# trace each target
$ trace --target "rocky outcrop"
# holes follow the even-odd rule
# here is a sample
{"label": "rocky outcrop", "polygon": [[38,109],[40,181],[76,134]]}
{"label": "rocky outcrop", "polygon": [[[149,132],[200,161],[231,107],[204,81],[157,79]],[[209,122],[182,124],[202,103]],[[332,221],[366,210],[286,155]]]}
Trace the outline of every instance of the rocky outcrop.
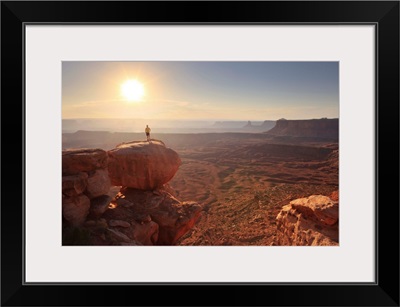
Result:
{"label": "rocky outcrop", "polygon": [[109,163],[108,169],[110,178],[113,185],[133,188],[143,190],[151,190],[159,188],[172,179],[181,164],[181,160],[175,151],[165,146],[163,142],[156,140],[151,140],[150,142],[138,141],[120,144],[114,149],[108,151]]}
{"label": "rocky outcrop", "polygon": [[330,119],[324,118],[322,119],[300,120],[289,120],[281,119],[277,121],[275,127],[268,131],[267,134],[275,136],[305,137],[320,138],[325,138],[337,140],[339,136],[339,119]]}
{"label": "rocky outcrop", "polygon": [[126,207],[121,206],[117,206],[116,208],[108,210],[102,217],[107,221],[108,225],[108,231],[116,232],[119,233],[122,240],[118,240],[114,235],[114,239],[120,243],[132,243],[137,242],[143,245],[153,245],[157,244],[159,232],[159,225],[150,219],[150,220],[143,221],[140,216],[141,215]]}
{"label": "rocky outcrop", "polygon": [[[108,205],[105,201],[111,185],[107,169],[107,165],[108,159],[107,154],[104,150],[98,149],[70,149],[62,152],[62,210],[64,219],[72,225],[80,225],[84,223],[90,212],[97,216],[106,210]],[[112,199],[108,197],[108,202]]]}
{"label": "rocky outcrop", "polygon": [[99,218],[108,208],[111,202],[112,198],[111,196],[107,195],[101,195],[101,196],[94,198],[91,202],[89,218]]}
{"label": "rocky outcrop", "polygon": [[62,189],[63,195],[69,197],[77,196],[84,193],[88,183],[87,182],[88,177],[87,173],[80,172],[80,173],[74,175],[70,175],[62,176]]}
{"label": "rocky outcrop", "polygon": [[[79,231],[71,230],[71,234],[82,233],[76,238],[84,245],[174,245],[186,233],[192,228],[201,215],[202,206],[194,202],[182,202],[175,198],[165,184],[174,176],[180,165],[181,161],[177,153],[165,146],[163,142],[155,140],[148,142],[139,141],[121,144],[107,153],[99,149],[93,150],[69,150],[63,154],[63,213],[64,219],[73,225],[80,225]],[[66,240],[62,240],[68,245],[74,245],[75,240],[70,237]],[[83,243],[81,238],[85,238],[87,234],[90,238],[90,243]],[[113,185],[110,190],[110,180]],[[104,160],[105,153],[108,158]],[[83,157],[81,162],[79,157]]]}
{"label": "rocky outcrop", "polygon": [[96,170],[88,176],[87,183],[87,187],[85,193],[91,199],[95,198],[102,195],[106,195],[107,194],[109,190],[111,185],[107,170],[105,169],[99,169],[97,170]]}
{"label": "rocky outcrop", "polygon": [[62,197],[62,209],[63,217],[69,222],[74,225],[79,225],[83,223],[89,213],[90,205],[90,200],[86,195],[81,194],[81,195],[69,197]]}
{"label": "rocky outcrop", "polygon": [[178,200],[164,189],[153,191],[146,191],[129,188],[123,188],[116,198],[115,203],[115,208],[108,210],[102,217],[108,221],[109,226],[117,227],[119,231],[129,237],[130,240],[139,242],[144,245],[172,245],[176,243],[179,238],[192,228],[200,216],[203,207],[194,202],[182,202]]}
{"label": "rocky outcrop", "polygon": [[338,193],[333,193],[332,198],[321,195],[312,195],[306,198],[302,198],[291,201],[288,205],[284,206],[276,218],[278,231],[275,240],[275,245],[338,245],[339,241],[338,233],[339,211],[339,201],[331,199],[338,196]]}
{"label": "rocky outcrop", "polygon": [[104,150],[100,149],[68,149],[62,151],[62,174],[65,175],[72,174],[76,174],[80,172],[89,172],[94,171],[98,169],[105,169],[107,166],[107,160],[108,162],[107,154]]}

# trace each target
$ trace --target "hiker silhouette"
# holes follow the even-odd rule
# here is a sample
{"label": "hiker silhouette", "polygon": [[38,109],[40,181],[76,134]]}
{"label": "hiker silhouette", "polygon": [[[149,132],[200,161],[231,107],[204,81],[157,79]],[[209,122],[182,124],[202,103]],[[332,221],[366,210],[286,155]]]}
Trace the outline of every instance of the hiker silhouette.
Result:
{"label": "hiker silhouette", "polygon": [[147,139],[147,141],[150,141],[150,134],[151,130],[149,126],[147,124],[145,130],[145,131]]}

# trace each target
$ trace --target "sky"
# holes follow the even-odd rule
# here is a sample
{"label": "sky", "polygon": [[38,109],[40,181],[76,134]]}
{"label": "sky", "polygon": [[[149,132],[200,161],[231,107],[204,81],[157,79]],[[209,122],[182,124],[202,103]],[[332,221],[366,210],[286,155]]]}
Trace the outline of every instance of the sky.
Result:
{"label": "sky", "polygon": [[[132,118],[178,120],[276,120],[281,118],[290,119],[339,118],[339,62],[156,62],[130,62],[64,61],[62,65],[62,119],[77,118]],[[139,99],[135,89],[131,89],[136,100],[132,101],[122,92],[123,84],[129,80],[135,80],[136,84],[140,84],[144,96]]]}

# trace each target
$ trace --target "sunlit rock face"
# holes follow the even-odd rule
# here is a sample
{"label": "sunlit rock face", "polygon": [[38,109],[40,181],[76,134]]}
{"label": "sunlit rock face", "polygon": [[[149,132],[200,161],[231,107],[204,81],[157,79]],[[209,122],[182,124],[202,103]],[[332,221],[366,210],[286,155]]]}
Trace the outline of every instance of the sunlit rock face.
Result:
{"label": "sunlit rock face", "polygon": [[338,225],[339,221],[339,205],[338,201],[326,196],[320,195],[312,195],[306,198],[302,198],[291,201],[289,204],[284,206],[276,218],[278,231],[276,235],[275,245],[298,245],[302,246],[307,245],[338,245],[339,241]]}
{"label": "sunlit rock face", "polygon": [[177,171],[181,163],[179,156],[175,151],[165,146],[162,141],[152,140],[148,142],[138,141],[120,144],[114,149],[108,151],[109,163],[108,169],[110,178],[113,185],[133,188],[143,190],[152,190],[161,187],[166,183],[171,180]]}

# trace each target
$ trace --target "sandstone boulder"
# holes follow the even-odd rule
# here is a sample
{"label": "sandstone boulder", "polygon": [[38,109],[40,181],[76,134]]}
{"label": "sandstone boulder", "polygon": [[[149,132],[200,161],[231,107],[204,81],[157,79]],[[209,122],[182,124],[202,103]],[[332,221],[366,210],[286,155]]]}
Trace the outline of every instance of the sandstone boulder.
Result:
{"label": "sandstone boulder", "polygon": [[90,208],[91,218],[97,218],[106,210],[111,197],[107,195],[109,193],[111,185],[107,170],[108,158],[106,151],[99,149],[70,149],[62,151],[62,201],[63,215],[66,220],[73,224],[82,224],[88,214]]}
{"label": "sandstone boulder", "polygon": [[122,242],[127,243],[131,243],[132,240],[127,236],[123,233],[117,230],[113,229],[107,229],[108,232],[112,239],[120,243]]}
{"label": "sandstone boulder", "polygon": [[104,195],[108,193],[111,186],[110,180],[108,175],[108,171],[104,169],[99,169],[95,171],[87,178],[87,187],[85,193],[90,199],[92,199],[99,196]]}
{"label": "sandstone boulder", "polygon": [[93,171],[97,169],[105,169],[107,166],[108,157],[107,156],[107,152],[101,149],[68,149],[62,151],[62,174],[65,175],[76,174],[80,172],[88,172]]}
{"label": "sandstone boulder", "polygon": [[111,183],[116,186],[121,186],[144,190],[152,190],[160,187],[172,179],[181,164],[181,160],[175,151],[166,147],[161,141],[153,140],[149,142],[137,141],[120,144],[114,149],[108,151],[109,163],[108,169]]}
{"label": "sandstone boulder", "polygon": [[277,245],[338,245],[339,241],[338,229],[339,209],[338,202],[326,196],[320,195],[312,195],[312,196],[291,201],[288,205],[284,206],[276,218],[278,231],[274,243]]}
{"label": "sandstone boulder", "polygon": [[[126,236],[130,241],[134,241],[138,242],[143,245],[153,245],[157,243],[159,230],[159,226],[154,222],[150,220],[143,221],[142,215],[135,210],[130,207],[118,206],[109,210],[102,216],[108,221],[108,225]],[[126,240],[122,242],[128,242]]]}
{"label": "sandstone boulder", "polygon": [[330,198],[326,196],[320,195],[313,195],[309,197],[297,199],[290,202],[291,206],[299,212],[307,216],[314,217],[322,224],[333,225],[338,221],[339,214],[338,207],[338,202],[334,201]]}
{"label": "sandstone boulder", "polygon": [[134,241],[139,242],[144,245],[152,245],[157,244],[158,240],[159,230],[159,225],[156,223],[152,221],[146,222],[148,223],[139,223],[135,221],[132,221],[132,225],[130,229],[131,233],[130,237],[132,237]]}
{"label": "sandstone boulder", "polygon": [[85,190],[87,186],[87,181],[88,177],[87,173],[82,172],[75,175],[71,175],[63,176],[62,179],[62,191],[63,195],[68,196],[77,196],[83,193]]}
{"label": "sandstone boulder", "polygon": [[84,195],[78,195],[80,196],[67,197],[63,197],[62,206],[62,212],[65,219],[72,225],[78,226],[84,223],[86,218],[89,213],[90,201],[88,197]]}
{"label": "sandstone boulder", "polygon": [[131,202],[131,207],[120,207],[133,213],[133,220],[141,224],[149,223],[149,219],[159,225],[157,245],[173,245],[186,233],[193,227],[199,218],[203,209],[202,206],[195,202],[181,202],[164,190],[150,191],[143,191],[129,188],[125,188],[120,191],[125,200]]}
{"label": "sandstone boulder", "polygon": [[122,220],[110,220],[108,224],[112,227],[121,227],[128,228],[132,225],[130,223]]}
{"label": "sandstone boulder", "polygon": [[334,191],[330,196],[331,199],[335,201],[339,201],[339,191]]}
{"label": "sandstone boulder", "polygon": [[90,216],[94,218],[98,218],[107,210],[110,203],[112,199],[109,195],[101,195],[101,196],[91,199],[90,210]]}
{"label": "sandstone boulder", "polygon": [[167,245],[174,244],[186,233],[193,227],[200,216],[202,210],[201,206],[194,202],[171,202],[170,199],[166,199],[161,205],[159,210],[154,210],[151,214],[152,219],[160,226],[158,245]]}

